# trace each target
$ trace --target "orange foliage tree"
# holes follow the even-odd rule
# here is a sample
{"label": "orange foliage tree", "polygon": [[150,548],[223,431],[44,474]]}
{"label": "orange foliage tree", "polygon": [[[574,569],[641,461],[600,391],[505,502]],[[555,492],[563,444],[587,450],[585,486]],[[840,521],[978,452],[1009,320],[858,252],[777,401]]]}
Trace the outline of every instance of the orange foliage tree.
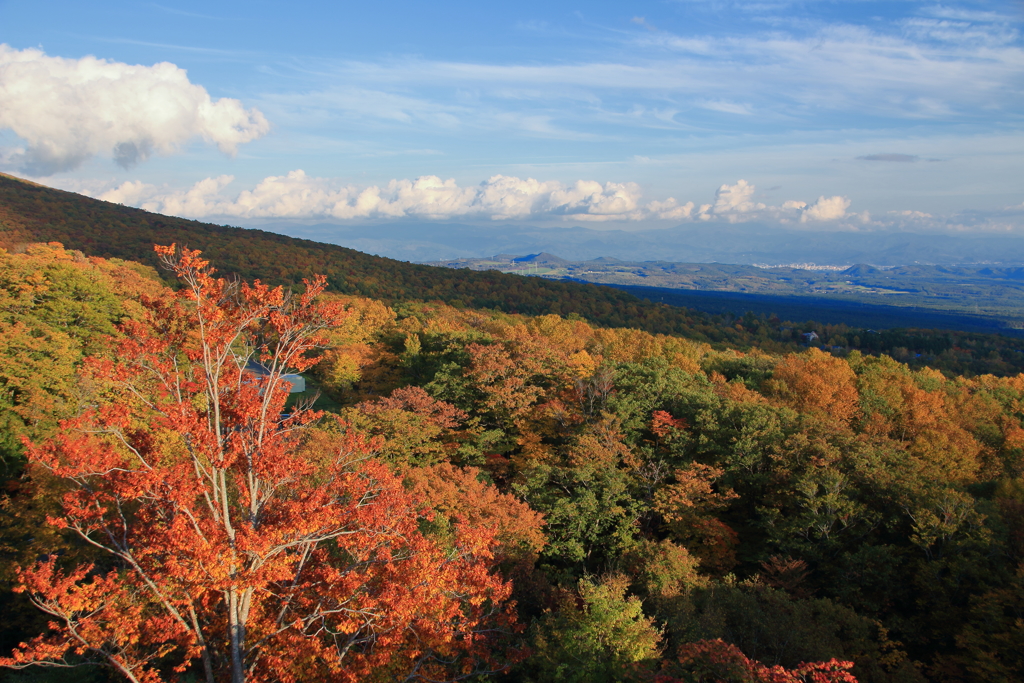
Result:
{"label": "orange foliage tree", "polygon": [[448,463],[438,463],[431,466],[409,468],[404,477],[404,483],[416,495],[429,503],[430,507],[446,519],[464,518],[472,524],[495,529],[499,545],[495,555],[504,558],[533,561],[546,542],[542,529],[544,523],[542,515],[511,494],[501,492],[494,486],[480,480],[480,470],[474,467],[460,468]]}
{"label": "orange foliage tree", "polygon": [[[49,520],[101,551],[103,565],[70,565],[54,555],[20,571],[21,590],[52,617],[50,632],[22,645],[0,665],[17,668],[41,663],[63,667],[85,659],[101,659],[130,681],[153,682],[173,673],[194,673],[207,681],[390,680],[450,680],[501,667],[492,641],[514,628],[508,585],[492,571],[495,532],[457,520],[444,539],[428,537],[420,529],[426,509],[387,467],[369,458],[369,444],[357,435],[340,436],[331,448],[304,446],[309,424],[321,415],[301,405],[284,414],[287,389],[281,374],[307,369],[321,330],[338,323],[345,314],[340,305],[315,300],[326,284],[322,277],[307,282],[305,293],[297,296],[258,283],[237,285],[217,278],[198,252],[171,247],[156,248],[185,284],[178,295],[147,300],[148,320],[127,322],[116,359],[93,358],[86,365],[95,405],[63,424],[62,435],[28,449],[33,466],[48,469],[67,483],[61,514]],[[270,371],[261,377],[244,371],[251,358]]]}
{"label": "orange foliage tree", "polygon": [[785,402],[800,411],[829,417],[841,423],[847,424],[858,415],[859,411],[856,375],[845,360],[832,356],[812,347],[804,354],[786,356],[775,368],[773,379],[774,388]]}

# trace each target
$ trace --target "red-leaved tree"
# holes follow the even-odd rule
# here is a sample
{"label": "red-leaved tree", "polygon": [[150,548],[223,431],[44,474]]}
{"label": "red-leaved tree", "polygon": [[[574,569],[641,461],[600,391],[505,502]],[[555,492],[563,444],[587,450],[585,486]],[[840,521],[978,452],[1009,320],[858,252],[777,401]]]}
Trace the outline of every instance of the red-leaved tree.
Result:
{"label": "red-leaved tree", "polygon": [[[462,523],[441,541],[420,533],[425,508],[386,467],[369,457],[372,446],[358,436],[308,438],[311,423],[323,415],[300,405],[285,411],[288,385],[281,375],[306,369],[323,330],[339,323],[346,314],[341,306],[315,300],[326,280],[307,281],[302,296],[260,284],[235,284],[216,277],[197,251],[157,246],[157,250],[185,285],[177,294],[146,301],[148,321],[126,323],[116,357],[87,360],[82,381],[91,388],[92,405],[64,424],[60,437],[27,448],[33,467],[47,469],[65,483],[61,514],[49,520],[97,548],[97,564],[66,566],[56,554],[20,571],[21,587],[51,617],[50,632],[22,645],[0,665],[17,668],[38,664],[67,667],[83,660],[102,660],[131,681],[152,682],[188,672],[208,681],[393,680],[451,680],[503,667],[497,644],[515,626],[508,585],[493,572],[494,531]],[[265,368],[256,374],[245,369],[251,360]]]}

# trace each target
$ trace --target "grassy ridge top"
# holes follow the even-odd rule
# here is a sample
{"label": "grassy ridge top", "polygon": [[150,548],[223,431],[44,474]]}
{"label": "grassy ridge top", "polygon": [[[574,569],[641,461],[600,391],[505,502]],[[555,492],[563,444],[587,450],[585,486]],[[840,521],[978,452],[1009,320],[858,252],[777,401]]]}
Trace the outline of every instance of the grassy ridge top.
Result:
{"label": "grassy ridge top", "polygon": [[388,302],[408,300],[438,300],[457,305],[533,315],[575,313],[592,322],[604,326],[629,326],[660,333],[693,333],[692,325],[704,321],[705,316],[676,308],[652,304],[622,291],[592,285],[549,281],[500,273],[460,271],[408,263],[367,254],[346,248],[252,229],[223,226],[161,215],[50,188],[0,173],[0,247],[11,249],[28,242],[58,242],[92,256],[127,259],[157,266],[153,245],[174,243],[203,251],[220,272],[274,284],[293,285],[314,274],[324,274],[334,291],[371,297]]}

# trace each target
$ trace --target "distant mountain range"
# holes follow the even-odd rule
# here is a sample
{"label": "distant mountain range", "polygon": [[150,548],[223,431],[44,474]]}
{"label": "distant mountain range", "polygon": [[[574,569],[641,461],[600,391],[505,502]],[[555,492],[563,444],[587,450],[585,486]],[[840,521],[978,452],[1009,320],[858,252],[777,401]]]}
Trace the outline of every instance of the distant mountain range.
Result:
{"label": "distant mountain range", "polygon": [[573,262],[608,257],[629,261],[660,261],[773,265],[796,264],[842,265],[867,264],[886,266],[917,264],[979,264],[1024,265],[1024,237],[988,234],[972,235],[901,232],[830,232],[822,230],[787,230],[755,224],[687,224],[665,229],[632,231],[591,229],[582,227],[546,228],[517,225],[475,225],[452,223],[401,222],[386,224],[306,225],[278,222],[251,225],[270,231],[349,247],[360,251],[415,262],[488,257],[494,254],[534,254],[546,252]]}

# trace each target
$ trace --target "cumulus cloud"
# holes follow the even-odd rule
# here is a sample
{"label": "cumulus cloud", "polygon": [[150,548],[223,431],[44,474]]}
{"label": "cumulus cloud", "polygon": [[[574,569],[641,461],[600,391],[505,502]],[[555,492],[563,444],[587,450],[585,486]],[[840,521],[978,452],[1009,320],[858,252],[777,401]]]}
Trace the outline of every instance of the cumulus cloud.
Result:
{"label": "cumulus cloud", "polygon": [[850,200],[841,196],[835,196],[827,198],[822,195],[814,204],[807,207],[802,211],[800,218],[800,222],[817,221],[833,221],[846,217],[846,212],[850,205]]}
{"label": "cumulus cloud", "polygon": [[37,49],[18,50],[0,43],[0,129],[10,129],[25,143],[23,147],[3,151],[5,163],[36,177],[76,168],[93,155],[108,154],[122,167],[129,168],[156,153],[169,154],[196,137],[216,145],[223,152],[233,156],[238,146],[267,134],[270,125],[259,109],[246,109],[239,100],[227,98],[214,100],[202,86],[190,83],[186,71],[166,61],[152,66],[132,65],[89,56],[79,59],[52,57]]}
{"label": "cumulus cloud", "polygon": [[836,221],[847,217],[850,200],[842,196],[820,197],[813,205],[801,200],[786,200],[779,206],[771,206],[755,200],[756,187],[742,178],[734,185],[722,184],[716,192],[714,203],[702,205],[695,216],[702,220],[725,220],[732,223],[769,220],[784,223],[791,223],[797,220],[801,223],[814,222]]}
{"label": "cumulus cloud", "polygon": [[694,201],[681,202],[674,198],[643,201],[641,188],[634,182],[615,183],[579,180],[569,184],[497,174],[474,186],[461,186],[454,180],[431,175],[362,187],[341,184],[331,179],[311,177],[299,169],[284,175],[269,177],[231,197],[224,192],[235,179],[228,175],[204,179],[186,190],[167,190],[132,180],[99,195],[99,199],[136,206],[159,213],[189,217],[283,218],[384,219],[416,218],[427,219],[559,219],[580,221],[719,220],[741,222],[756,220],[778,220],[784,222],[835,221],[846,217],[851,201],[842,196],[820,197],[814,204],[792,199],[774,207],[755,200],[756,186],[742,179],[733,185],[724,184],[717,189],[714,203],[703,204],[696,211]]}
{"label": "cumulus cloud", "polygon": [[649,202],[646,208],[652,217],[665,220],[683,220],[690,219],[693,214],[694,202],[689,201],[684,204],[679,204],[674,198],[670,198],[663,202],[655,201]]}
{"label": "cumulus cloud", "polygon": [[551,213],[571,216],[577,219],[600,221],[625,218],[636,219],[646,217],[645,211],[640,213],[638,204],[641,194],[639,186],[634,183],[606,183],[602,185],[595,181],[581,181],[565,189],[558,189],[552,192],[543,208]]}
{"label": "cumulus cloud", "polygon": [[715,202],[711,210],[715,214],[720,215],[733,216],[762,210],[766,208],[765,204],[752,201],[755,190],[755,186],[742,179],[734,185],[723,184],[716,192]]}
{"label": "cumulus cloud", "polygon": [[140,181],[127,181],[119,186],[100,195],[99,198],[109,202],[128,205],[139,205],[143,200],[148,198],[153,195],[156,187],[144,183]]}

